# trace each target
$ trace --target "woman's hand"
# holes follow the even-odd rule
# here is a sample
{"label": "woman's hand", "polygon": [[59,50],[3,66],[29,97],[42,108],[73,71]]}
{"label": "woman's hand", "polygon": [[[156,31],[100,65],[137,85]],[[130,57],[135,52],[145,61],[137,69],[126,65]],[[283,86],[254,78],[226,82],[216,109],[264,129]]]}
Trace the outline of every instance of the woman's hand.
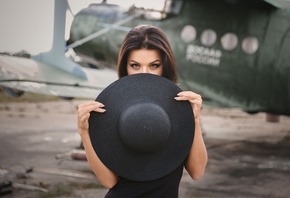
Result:
{"label": "woman's hand", "polygon": [[177,97],[175,97],[175,100],[181,101],[188,100],[190,103],[192,107],[192,109],[194,113],[195,120],[199,119],[201,107],[202,105],[202,99],[201,95],[195,93],[191,91],[184,91],[177,94]]}
{"label": "woman's hand", "polygon": [[178,93],[175,99],[179,101],[183,101],[188,100],[190,103],[193,110],[195,121],[195,128],[193,142],[188,156],[186,162],[185,167],[191,177],[196,180],[198,179],[204,174],[207,163],[208,158],[207,156],[207,152],[202,135],[200,124],[200,119],[199,119],[201,107],[202,105],[202,98],[200,95],[190,91],[184,91],[179,93]]}
{"label": "woman's hand", "polygon": [[88,124],[88,120],[90,116],[90,112],[93,111],[101,113],[105,112],[104,106],[102,103],[95,101],[91,101],[83,103],[78,106],[78,130],[80,135],[85,134],[89,133],[88,132],[89,125]]}
{"label": "woman's hand", "polygon": [[89,126],[88,121],[90,116],[90,112],[94,111],[100,113],[102,113],[106,111],[103,104],[99,102],[95,101],[90,101],[79,105],[78,108],[78,130],[82,140],[86,153],[87,160],[90,166],[98,179],[101,183],[101,184],[107,188],[111,188],[116,185],[118,179],[117,175],[104,165],[96,153],[92,145],[88,130]]}

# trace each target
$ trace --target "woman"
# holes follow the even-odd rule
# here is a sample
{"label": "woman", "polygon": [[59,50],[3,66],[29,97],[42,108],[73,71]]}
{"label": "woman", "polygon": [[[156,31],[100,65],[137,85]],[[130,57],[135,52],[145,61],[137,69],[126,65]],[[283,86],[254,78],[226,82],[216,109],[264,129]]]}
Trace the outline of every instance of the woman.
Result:
{"label": "woman", "polygon": [[[200,95],[190,91],[184,91],[177,94],[174,100],[181,101],[188,100],[190,103],[194,112],[195,126],[194,140],[186,161],[184,164],[168,175],[157,180],[142,182],[131,181],[124,178],[121,178],[104,165],[96,154],[92,146],[88,131],[88,121],[91,111],[102,113],[106,112],[105,107],[102,103],[95,101],[90,101],[80,105],[78,109],[78,128],[86,153],[88,161],[93,171],[101,183],[101,184],[110,189],[106,197],[178,197],[178,190],[180,181],[182,176],[183,166],[185,167],[191,177],[196,180],[200,178],[204,173],[207,162],[207,153],[201,131],[200,122],[200,112],[202,104],[202,99]],[[119,77],[141,73],[148,73],[162,76],[176,83],[177,81],[177,75],[175,61],[170,45],[166,36],[159,28],[147,25],[141,25],[132,29],[126,36],[120,50],[118,60],[118,73]]]}

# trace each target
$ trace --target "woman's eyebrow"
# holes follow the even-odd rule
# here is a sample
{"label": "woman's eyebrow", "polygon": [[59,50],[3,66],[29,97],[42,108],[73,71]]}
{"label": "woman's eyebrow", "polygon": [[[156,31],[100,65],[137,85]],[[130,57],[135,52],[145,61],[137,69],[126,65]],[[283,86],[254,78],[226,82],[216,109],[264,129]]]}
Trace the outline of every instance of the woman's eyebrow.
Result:
{"label": "woman's eyebrow", "polygon": [[[155,60],[149,63],[150,64],[157,63],[155,62],[160,62],[162,61],[158,59],[156,60]],[[130,60],[127,62],[131,62],[139,64],[140,63],[134,60]]]}
{"label": "woman's eyebrow", "polygon": [[129,62],[131,62],[138,63],[138,62],[133,60],[129,60]]}
{"label": "woman's eyebrow", "polygon": [[162,62],[158,59],[149,63],[150,64],[158,62]]}

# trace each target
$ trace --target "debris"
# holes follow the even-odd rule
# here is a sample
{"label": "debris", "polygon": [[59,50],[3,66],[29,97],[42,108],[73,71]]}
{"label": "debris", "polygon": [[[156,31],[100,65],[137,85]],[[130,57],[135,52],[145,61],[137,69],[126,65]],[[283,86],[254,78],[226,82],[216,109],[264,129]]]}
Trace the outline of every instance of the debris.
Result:
{"label": "debris", "polygon": [[269,113],[266,113],[266,121],[269,122],[278,123],[280,120],[280,115],[273,114]]}
{"label": "debris", "polygon": [[3,176],[7,174],[8,172],[9,174],[9,171],[5,169],[0,168],[0,176]]}
{"label": "debris", "polygon": [[12,192],[12,183],[10,181],[6,180],[4,180],[0,179],[0,195],[2,195],[7,194]]}
{"label": "debris", "polygon": [[28,190],[35,191],[48,192],[48,190],[44,188],[36,186],[24,184],[18,183],[14,183],[12,184],[13,188],[21,190]]}
{"label": "debris", "polygon": [[71,151],[70,155],[72,159],[78,160],[87,161],[86,154],[84,150],[75,150]]}
{"label": "debris", "polygon": [[70,158],[76,160],[87,161],[86,154],[84,150],[80,149],[77,149],[67,152],[59,154],[58,154],[54,157],[59,160],[58,164],[60,165],[65,159]]}
{"label": "debris", "polygon": [[95,178],[94,174],[90,173],[86,173],[78,171],[66,170],[62,169],[48,168],[33,168],[33,172],[45,173],[58,175],[74,177],[83,178],[91,179],[95,179]]}

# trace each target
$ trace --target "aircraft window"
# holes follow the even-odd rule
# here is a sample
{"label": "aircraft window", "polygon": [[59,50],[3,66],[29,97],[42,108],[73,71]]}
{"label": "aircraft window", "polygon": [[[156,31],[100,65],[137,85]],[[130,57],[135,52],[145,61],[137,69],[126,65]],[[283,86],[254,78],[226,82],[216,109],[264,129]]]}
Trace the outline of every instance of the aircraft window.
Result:
{"label": "aircraft window", "polygon": [[223,48],[226,50],[232,50],[237,47],[238,43],[238,38],[236,34],[232,33],[226,33],[221,39],[221,43]]}
{"label": "aircraft window", "polygon": [[253,54],[257,51],[259,46],[259,42],[257,38],[252,36],[253,37],[248,37],[243,40],[242,43],[242,47],[243,51],[247,53],[248,54]]}
{"label": "aircraft window", "polygon": [[216,41],[217,36],[215,32],[216,31],[214,31],[210,29],[206,29],[208,30],[204,30],[201,36],[201,40],[202,44],[206,46],[210,46],[214,44]]}
{"label": "aircraft window", "polygon": [[189,25],[187,25],[182,29],[181,34],[181,36],[180,34],[182,40],[186,43],[189,43],[195,40],[196,36],[196,30],[193,26]]}

